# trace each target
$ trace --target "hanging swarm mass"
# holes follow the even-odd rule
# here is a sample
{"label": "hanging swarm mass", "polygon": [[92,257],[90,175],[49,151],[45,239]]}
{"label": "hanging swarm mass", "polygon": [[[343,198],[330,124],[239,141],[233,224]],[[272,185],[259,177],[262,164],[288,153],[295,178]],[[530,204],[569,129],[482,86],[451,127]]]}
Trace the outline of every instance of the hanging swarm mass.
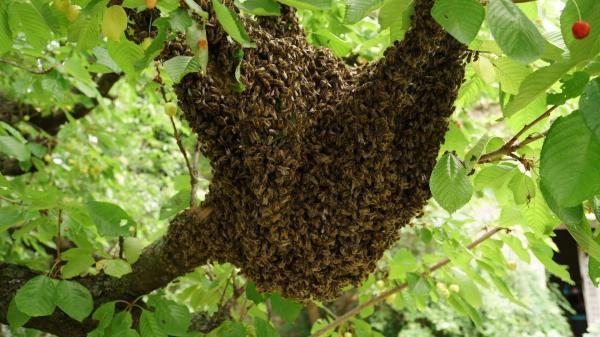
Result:
{"label": "hanging swarm mass", "polygon": [[[430,196],[428,181],[446,130],[458,89],[463,80],[465,47],[445,33],[429,15],[433,0],[417,0],[413,25],[403,41],[390,48],[383,59],[360,69],[350,69],[328,51],[308,45],[292,14],[271,20],[286,20],[288,25],[244,20],[250,35],[259,47],[245,50],[241,75],[246,89],[241,93],[233,92],[236,46],[219,30],[209,31],[210,57],[208,75],[189,74],[176,88],[185,117],[198,135],[213,166],[214,176],[202,210],[187,210],[183,221],[172,223],[165,241],[174,246],[169,258],[191,268],[204,257],[237,265],[261,290],[277,292],[294,299],[331,299],[346,285],[360,283],[373,269],[385,250],[397,240],[399,229],[419,213]],[[197,254],[183,256],[183,247],[197,246]],[[206,1],[199,1],[204,8],[211,8]]]}

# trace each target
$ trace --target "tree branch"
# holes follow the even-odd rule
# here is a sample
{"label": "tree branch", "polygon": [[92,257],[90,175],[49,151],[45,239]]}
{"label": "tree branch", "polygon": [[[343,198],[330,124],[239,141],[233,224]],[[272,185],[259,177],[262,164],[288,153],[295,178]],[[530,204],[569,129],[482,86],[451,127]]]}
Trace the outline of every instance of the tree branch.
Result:
{"label": "tree branch", "polygon": [[[115,300],[131,301],[154,290],[164,287],[174,279],[191,271],[194,267],[202,265],[215,257],[208,255],[215,250],[210,249],[211,241],[215,231],[204,226],[210,224],[209,217],[211,211],[206,209],[189,209],[177,215],[172,221],[167,235],[153,243],[145,249],[136,263],[132,267],[132,272],[119,278],[103,274],[75,279],[88,289],[92,295],[95,307],[107,302]],[[34,318],[24,326],[34,328],[64,337],[81,337],[95,328],[95,322],[89,317],[81,323],[73,320],[57,309],[54,315]],[[30,279],[40,274],[30,270],[26,267],[5,263],[0,263],[0,323],[7,324],[7,312],[9,304],[18,289]],[[208,237],[199,236],[190,238],[186,241],[181,240],[181,236],[188,234],[192,235],[197,232],[209,233]],[[186,261],[177,260],[183,256],[187,257]]]}
{"label": "tree branch", "polygon": [[485,154],[481,156],[478,162],[480,164],[492,162],[506,155],[509,155],[516,151],[533,142],[546,136],[543,134],[530,135],[520,142],[518,142],[518,139],[535,125],[550,116],[553,111],[558,108],[558,105],[554,105],[547,110],[541,115],[531,122],[527,124],[499,149]]}
{"label": "tree branch", "polygon": [[[355,307],[351,310],[340,316],[332,322],[314,333],[309,337],[318,337],[348,321],[365,309],[381,303],[390,296],[399,292],[408,287],[408,283],[405,282],[384,292],[377,296]],[[467,244],[467,249],[472,250],[480,244],[493,236],[499,232],[507,229],[500,227],[496,227],[487,231],[468,245]],[[452,261],[448,258],[446,258],[433,265],[425,272],[421,273],[421,276],[424,277],[447,265]]]}

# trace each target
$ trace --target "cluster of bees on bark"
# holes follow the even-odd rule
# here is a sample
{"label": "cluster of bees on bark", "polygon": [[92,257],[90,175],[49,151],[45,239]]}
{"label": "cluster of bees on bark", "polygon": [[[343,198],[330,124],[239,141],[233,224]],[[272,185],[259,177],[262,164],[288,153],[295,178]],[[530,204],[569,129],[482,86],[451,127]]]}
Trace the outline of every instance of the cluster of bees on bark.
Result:
{"label": "cluster of bees on bark", "polygon": [[[351,68],[329,51],[308,44],[292,13],[278,18],[244,19],[244,24],[257,48],[246,49],[241,68],[241,81],[246,89],[242,92],[234,92],[237,45],[229,40],[213,18],[208,24],[209,66],[206,75],[188,74],[175,88],[186,119],[198,135],[204,153],[211,161],[214,173],[208,194],[200,209],[186,211],[171,226],[164,240],[173,247],[169,257],[190,268],[205,260],[234,263],[263,291],[278,292],[287,297],[301,300],[334,298],[344,286],[360,284],[375,267],[383,252],[397,240],[399,229],[420,214],[430,195],[428,181],[447,128],[456,95],[464,76],[466,48],[443,31],[429,14],[434,0],[417,0],[412,25],[402,41],[389,48],[382,59],[359,68]],[[173,54],[190,54],[180,43],[166,48]],[[198,4],[210,10],[210,1],[202,0]]]}

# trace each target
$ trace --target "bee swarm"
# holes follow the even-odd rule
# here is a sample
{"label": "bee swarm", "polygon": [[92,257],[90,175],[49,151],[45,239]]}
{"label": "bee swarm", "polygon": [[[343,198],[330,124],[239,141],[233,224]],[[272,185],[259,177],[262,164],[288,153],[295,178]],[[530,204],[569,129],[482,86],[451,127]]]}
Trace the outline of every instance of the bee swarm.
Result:
{"label": "bee swarm", "polygon": [[[209,193],[200,209],[187,210],[170,227],[165,239],[166,245],[174,247],[165,257],[190,270],[205,259],[236,264],[261,290],[276,292],[294,299],[332,299],[347,285],[360,283],[373,269],[385,250],[397,240],[399,229],[420,213],[430,194],[428,182],[440,145],[443,141],[458,89],[463,80],[466,48],[443,31],[429,15],[433,0],[417,0],[412,28],[402,41],[389,48],[382,59],[359,69],[351,69],[329,51],[308,45],[292,13],[286,11],[282,18],[245,19],[244,23],[257,49],[245,49],[240,75],[246,89],[240,93],[233,92],[234,54],[239,47],[228,40],[214,19],[208,34],[210,57],[207,75],[189,74],[176,86],[181,108],[203,145],[203,151],[213,165],[214,174]],[[169,48],[173,55],[190,53],[181,45]],[[199,0],[203,8],[211,8],[207,0]]]}

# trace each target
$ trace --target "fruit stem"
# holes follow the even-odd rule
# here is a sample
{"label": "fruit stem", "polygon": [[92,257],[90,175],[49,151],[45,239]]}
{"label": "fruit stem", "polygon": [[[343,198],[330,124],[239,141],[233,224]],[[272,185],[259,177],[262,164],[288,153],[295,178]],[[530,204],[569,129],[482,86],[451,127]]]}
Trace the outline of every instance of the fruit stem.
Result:
{"label": "fruit stem", "polygon": [[582,21],[582,17],[581,14],[580,9],[576,0],[571,0],[575,6],[579,17],[579,21]]}

